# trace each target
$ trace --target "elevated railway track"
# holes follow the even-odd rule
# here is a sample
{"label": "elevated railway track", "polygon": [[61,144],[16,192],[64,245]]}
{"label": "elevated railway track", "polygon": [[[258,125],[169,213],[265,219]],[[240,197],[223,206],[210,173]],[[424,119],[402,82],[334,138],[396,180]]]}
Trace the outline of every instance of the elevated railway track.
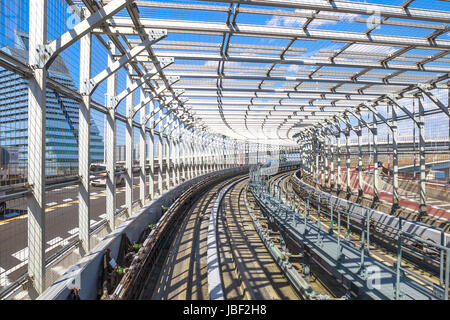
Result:
{"label": "elevated railway track", "polygon": [[[340,299],[345,293],[341,286],[328,280],[320,280],[317,272],[307,272],[302,256],[291,256],[291,262],[287,255],[291,255],[276,231],[271,230],[265,214],[261,211],[248,187],[248,176],[240,175],[205,181],[188,190],[172,205],[149,236],[114,291],[102,296],[107,299],[208,300],[255,300]],[[217,249],[218,272],[214,275],[209,259],[211,241]],[[214,241],[210,239],[208,227],[211,223],[211,219],[215,219]],[[214,276],[218,277],[219,288],[211,286]],[[294,241],[290,240],[289,247],[299,246]]]}

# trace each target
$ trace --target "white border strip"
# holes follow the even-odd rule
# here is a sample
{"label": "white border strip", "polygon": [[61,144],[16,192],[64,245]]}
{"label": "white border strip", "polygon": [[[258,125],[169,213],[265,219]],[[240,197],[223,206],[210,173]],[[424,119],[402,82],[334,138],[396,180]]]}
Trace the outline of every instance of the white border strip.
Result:
{"label": "white border strip", "polygon": [[212,210],[210,216],[208,230],[207,247],[208,275],[208,288],[209,292],[210,300],[224,300],[224,297],[220,271],[217,244],[217,216],[219,207],[223,197],[231,187],[240,182],[249,178],[245,177],[234,181],[222,188],[218,194]]}

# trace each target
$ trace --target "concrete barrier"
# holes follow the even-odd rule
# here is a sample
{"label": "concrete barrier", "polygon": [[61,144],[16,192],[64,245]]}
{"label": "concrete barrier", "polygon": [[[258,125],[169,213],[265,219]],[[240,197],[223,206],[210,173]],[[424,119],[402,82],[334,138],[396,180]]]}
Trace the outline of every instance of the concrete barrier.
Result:
{"label": "concrete barrier", "polygon": [[[392,232],[396,234],[399,224],[399,218],[361,205],[335,196],[315,188],[304,182],[298,178],[296,172],[292,175],[299,186],[309,193],[314,193],[321,196],[323,199],[327,199],[329,203],[335,207],[345,208],[346,211],[359,216],[364,217],[367,211],[369,211],[371,219],[392,230]],[[404,221],[402,223],[402,230],[410,234],[417,234],[423,239],[430,239],[437,244],[441,244],[441,238],[442,234],[441,231],[431,226],[429,226],[412,221]],[[444,235],[444,241],[443,245],[450,248],[450,235],[446,232]]]}

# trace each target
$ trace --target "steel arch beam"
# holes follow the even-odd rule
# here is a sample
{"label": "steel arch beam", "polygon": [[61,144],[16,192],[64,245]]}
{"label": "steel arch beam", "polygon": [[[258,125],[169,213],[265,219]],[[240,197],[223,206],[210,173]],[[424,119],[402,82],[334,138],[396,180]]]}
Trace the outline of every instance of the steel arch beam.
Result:
{"label": "steel arch beam", "polygon": [[98,86],[112,74],[118,71],[122,67],[135,57],[140,53],[153,44],[167,36],[167,31],[163,30],[153,30],[152,34],[148,35],[149,39],[144,40],[140,45],[134,47],[125,54],[123,55],[110,66],[99,73],[94,77],[89,80],[85,85],[84,94],[92,94]]}
{"label": "steel arch beam", "polygon": [[104,22],[112,17],[135,0],[114,0],[90,15],[90,16],[80,22],[72,29],[66,32],[59,38],[49,43],[48,45],[44,46],[47,52],[49,53],[43,62],[47,69],[50,65],[62,51],[69,47],[85,35]]}
{"label": "steel arch beam", "polygon": [[[298,28],[292,28],[271,26],[251,25],[238,24],[230,25],[222,23],[195,21],[161,20],[151,19],[140,19],[144,28],[162,28],[178,33],[202,33],[214,35],[222,35],[225,33],[236,36],[257,36],[261,37],[292,38],[318,40],[343,41],[345,42],[397,46],[415,47],[427,49],[450,50],[450,41],[436,39],[433,41],[423,38],[419,38],[399,36],[392,36],[327,30],[311,29],[305,30]],[[118,32],[128,35],[136,35],[136,31],[132,29],[133,24],[130,19],[117,17],[112,20],[110,29],[114,32]],[[94,29],[94,32],[98,31]]]}

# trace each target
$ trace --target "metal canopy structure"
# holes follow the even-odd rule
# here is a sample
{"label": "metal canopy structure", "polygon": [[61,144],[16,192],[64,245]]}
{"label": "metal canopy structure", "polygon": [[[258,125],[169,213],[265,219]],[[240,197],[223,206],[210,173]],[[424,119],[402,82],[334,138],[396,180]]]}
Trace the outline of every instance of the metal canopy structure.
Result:
{"label": "metal canopy structure", "polygon": [[[450,12],[417,8],[414,1],[406,1],[397,5],[383,5],[353,1],[229,1],[165,2],[135,1],[141,13],[140,23],[144,29],[163,28],[168,30],[169,36],[152,47],[157,57],[174,57],[176,62],[165,70],[167,75],[180,76],[180,81],[173,87],[186,89],[184,95],[198,118],[203,119],[211,131],[223,133],[237,139],[255,140],[267,139],[268,129],[276,136],[274,143],[290,144],[300,125],[302,129],[324,122],[325,118],[333,119],[333,113],[340,114],[348,108],[368,110],[364,103],[374,105],[386,103],[389,93],[398,98],[419,94],[418,84],[424,84],[427,90],[434,88],[448,88],[449,58],[450,40],[447,35],[449,30]],[[136,35],[133,22],[129,17],[116,16],[109,20],[110,34],[120,33]],[[394,34],[378,32],[379,26],[388,26]],[[259,44],[265,37],[273,45]],[[143,62],[147,60],[146,56],[138,55],[137,60]]]}
{"label": "metal canopy structure", "polygon": [[[65,0],[63,9],[72,8],[76,17],[74,25],[62,20],[67,17],[48,16],[50,0],[30,0],[26,28],[29,32],[28,60],[24,61],[4,50],[0,50],[0,67],[28,81],[27,156],[26,198],[27,226],[28,278],[37,297],[46,287],[45,272],[46,260],[46,125],[47,89],[79,102],[76,156],[78,211],[78,243],[82,257],[92,248],[90,184],[92,111],[100,112],[104,118],[104,150],[106,173],[105,223],[110,233],[116,228],[117,205],[117,122],[125,126],[125,210],[130,216],[136,203],[133,197],[133,170],[139,162],[139,201],[140,207],[182,182],[206,173],[250,162],[251,153],[260,162],[261,145],[275,158],[280,150],[300,157],[302,169],[310,172],[317,184],[331,184],[340,192],[345,185],[350,194],[351,167],[356,168],[359,196],[363,193],[363,161],[372,173],[371,185],[374,201],[379,199],[379,160],[382,155],[392,163],[389,173],[394,211],[399,205],[399,145],[411,143],[399,136],[400,121],[412,122],[414,157],[418,138],[419,166],[412,165],[419,173],[419,216],[427,215],[426,172],[426,147],[431,150],[425,127],[426,118],[437,115],[448,122],[448,134],[438,148],[436,140],[433,151],[450,151],[449,75],[450,69],[450,2],[446,0],[394,0],[389,2],[381,0],[236,0],[198,1],[176,0],[165,1],[107,0]],[[80,85],[69,87],[47,72],[69,50],[76,50],[74,73]],[[63,32],[49,33],[48,25],[65,24]],[[345,156],[346,182],[341,167],[341,156]],[[139,145],[139,157],[133,153],[135,145]],[[156,159],[159,163],[156,188]],[[6,277],[0,267],[0,280]],[[352,163],[351,155],[356,155],[356,163]],[[345,138],[345,148],[340,144]]]}

